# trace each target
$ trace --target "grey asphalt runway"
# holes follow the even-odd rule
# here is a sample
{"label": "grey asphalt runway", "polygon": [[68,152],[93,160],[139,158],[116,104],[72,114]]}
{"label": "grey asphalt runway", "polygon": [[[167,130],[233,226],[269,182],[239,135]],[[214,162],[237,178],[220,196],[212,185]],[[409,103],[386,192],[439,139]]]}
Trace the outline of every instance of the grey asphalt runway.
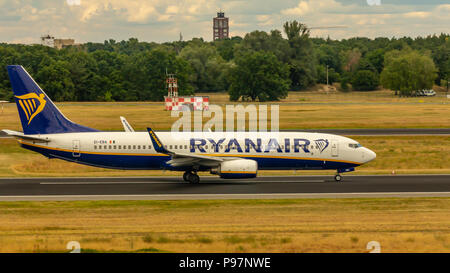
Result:
{"label": "grey asphalt runway", "polygon": [[381,176],[344,176],[343,182],[335,182],[332,176],[268,176],[247,180],[223,180],[219,178],[209,176],[201,177],[201,184],[192,185],[185,182],[179,177],[170,176],[162,177],[130,177],[108,178],[7,178],[0,179],[0,201],[53,200],[168,200],[191,199],[260,199],[291,198],[332,198],[365,197],[450,197],[450,175],[403,175]]}

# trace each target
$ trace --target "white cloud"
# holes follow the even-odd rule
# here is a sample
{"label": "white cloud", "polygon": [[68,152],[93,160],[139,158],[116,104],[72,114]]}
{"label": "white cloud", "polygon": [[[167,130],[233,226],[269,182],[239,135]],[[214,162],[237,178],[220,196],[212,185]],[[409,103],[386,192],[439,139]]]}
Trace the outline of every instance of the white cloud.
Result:
{"label": "white cloud", "polygon": [[222,9],[230,19],[230,34],[242,36],[254,30],[268,31],[274,29],[282,30],[283,23],[290,20],[298,20],[311,27],[324,26],[348,26],[344,29],[312,29],[312,36],[330,37],[336,39],[360,36],[372,37],[383,36],[387,37],[398,36],[422,36],[435,33],[446,32],[450,29],[450,4],[433,4],[424,0],[419,4],[411,4],[404,1],[400,4],[386,4],[383,0],[381,5],[368,6],[365,1],[318,0],[186,0],[38,0],[0,0],[0,21],[1,41],[32,41],[31,37],[38,41],[40,35],[47,31],[56,37],[67,38],[75,38],[77,42],[101,42],[107,39],[121,40],[136,37],[140,40],[161,42],[177,40],[181,31],[185,40],[195,37],[202,37],[206,40],[212,40],[212,18],[216,16],[216,12]]}
{"label": "white cloud", "polygon": [[450,4],[442,4],[444,5],[440,5],[436,7],[436,10],[439,11],[446,12],[450,12]]}
{"label": "white cloud", "polygon": [[81,4],[81,0],[66,0],[67,4],[70,6],[77,6]]}
{"label": "white cloud", "polygon": [[174,5],[171,5],[166,8],[166,12],[164,13],[169,14],[177,14],[179,10],[178,6]]}
{"label": "white cloud", "polygon": [[431,16],[431,12],[424,12],[416,11],[414,12],[408,12],[402,15],[405,17],[408,18],[426,18],[430,16]]}
{"label": "white cloud", "polygon": [[257,15],[256,18],[258,22],[258,26],[270,26],[274,24],[274,20],[272,15],[267,15],[268,14],[264,15]]}
{"label": "white cloud", "polygon": [[294,7],[294,8],[282,10],[281,13],[285,15],[296,15],[300,16],[305,14],[309,12],[310,10],[310,6],[309,2],[305,1],[300,1],[298,5],[299,6]]}
{"label": "white cloud", "polygon": [[337,9],[342,9],[343,5],[335,0],[301,0],[296,7],[292,8],[285,9],[281,11],[281,14],[286,15],[302,16],[305,15],[315,13],[322,12],[326,10],[330,10],[337,11]]}

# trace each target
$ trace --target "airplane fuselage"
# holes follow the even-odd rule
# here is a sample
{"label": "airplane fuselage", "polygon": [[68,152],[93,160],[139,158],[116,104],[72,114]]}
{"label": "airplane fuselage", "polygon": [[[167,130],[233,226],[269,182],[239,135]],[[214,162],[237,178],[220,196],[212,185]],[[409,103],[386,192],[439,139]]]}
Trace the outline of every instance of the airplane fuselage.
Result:
{"label": "airplane fuselage", "polygon": [[[369,161],[375,157],[373,152],[361,146],[357,147],[357,142],[349,138],[330,134],[291,132],[269,133],[250,133],[246,132],[238,133],[193,133],[183,132],[179,133],[163,132],[158,132],[159,137],[167,149],[178,153],[228,158],[235,158],[250,159],[257,162],[259,170],[314,169],[344,169],[356,167]],[[125,169],[140,169],[144,170],[165,169],[185,171],[192,170],[194,166],[186,166],[176,167],[166,163],[172,159],[169,155],[156,152],[150,139],[148,132],[84,132],[80,133],[46,134],[39,136],[46,138],[50,142],[42,142],[22,139],[18,140],[24,148],[40,153],[50,158],[57,158],[83,164],[106,168]],[[197,170],[209,170],[207,164],[200,164]]]}

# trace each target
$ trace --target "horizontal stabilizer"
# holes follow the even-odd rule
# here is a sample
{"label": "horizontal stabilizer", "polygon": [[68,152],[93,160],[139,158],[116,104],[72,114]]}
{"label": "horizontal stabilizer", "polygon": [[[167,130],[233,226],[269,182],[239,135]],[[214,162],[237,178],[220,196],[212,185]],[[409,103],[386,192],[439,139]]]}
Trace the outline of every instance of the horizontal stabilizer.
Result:
{"label": "horizontal stabilizer", "polygon": [[46,137],[42,137],[26,135],[21,132],[14,131],[10,130],[2,130],[6,135],[15,137],[16,138],[32,141],[43,142],[50,142],[50,140]]}

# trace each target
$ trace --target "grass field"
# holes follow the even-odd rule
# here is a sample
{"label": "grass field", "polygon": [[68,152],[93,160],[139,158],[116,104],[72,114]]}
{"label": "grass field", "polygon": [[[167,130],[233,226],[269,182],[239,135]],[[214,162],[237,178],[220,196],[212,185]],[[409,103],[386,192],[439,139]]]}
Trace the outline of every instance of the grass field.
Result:
{"label": "grass field", "polygon": [[[279,129],[310,129],[333,128],[450,128],[450,100],[442,96],[426,98],[403,98],[393,97],[392,92],[386,91],[339,93],[316,92],[291,92],[288,98],[276,103],[280,105]],[[111,103],[79,102],[75,103],[58,103],[57,105],[68,118],[78,123],[102,130],[124,130],[118,116],[125,116],[132,126],[137,130],[145,130],[149,125],[157,130],[169,130],[176,118],[172,118],[169,111],[163,111],[163,102],[115,102]],[[8,129],[21,131],[19,119],[15,104],[6,104],[3,112],[0,116],[0,129]],[[211,103],[221,105],[230,103],[226,94],[220,93],[202,95],[209,95]]]}
{"label": "grass field", "polygon": [[0,202],[0,252],[66,252],[66,244],[70,241],[79,241],[83,252],[227,252],[367,252],[366,246],[369,241],[378,241],[381,245],[381,252],[450,252],[450,198],[385,198],[383,199],[314,199],[292,200],[224,200],[184,201],[90,201],[68,202]]}
{"label": "grass field", "polygon": [[[69,241],[79,241],[83,252],[367,252],[366,246],[369,241],[380,241],[382,252],[450,252],[450,198],[383,198],[379,199],[311,199],[289,200],[218,200],[186,201],[89,201],[67,202],[0,202],[0,252],[67,252],[66,245]],[[280,129],[361,128],[419,128],[450,127],[450,101],[444,97],[422,98],[396,98],[388,91],[341,93],[327,93],[319,90],[314,92],[291,92],[288,98],[280,102]],[[390,174],[394,169],[396,173],[450,173],[450,136],[358,136],[353,138],[377,153],[376,160],[357,169],[354,174]],[[123,114],[137,131],[151,126],[158,130],[167,130],[176,119],[170,117],[170,112],[162,111],[163,103],[132,102],[128,103],[58,103],[65,116],[76,122],[102,130],[123,130],[118,117]],[[89,167],[54,159],[49,160],[40,155],[23,149],[12,139],[0,139],[0,177],[57,176],[134,176],[161,175],[163,171],[120,171]],[[0,129],[21,130],[16,105],[8,104],[0,116]],[[209,94],[213,104],[229,104],[226,94]],[[292,171],[264,172],[260,175],[290,174],[295,175]],[[332,174],[333,171],[299,172],[295,174]],[[163,173],[175,175],[180,173]]]}
{"label": "grass field", "polygon": [[[354,139],[377,153],[377,159],[360,167],[353,174],[390,174],[394,169],[397,174],[420,173],[450,173],[450,136],[355,136]],[[134,171],[112,170],[86,166],[55,159],[50,160],[39,154],[23,149],[12,139],[0,139],[0,177],[51,176],[135,176],[158,175],[180,175],[180,172],[144,171]],[[294,171],[261,171],[259,175],[274,175],[278,174],[289,175],[294,175]],[[310,174],[331,174],[335,171],[298,171],[295,175]]]}

